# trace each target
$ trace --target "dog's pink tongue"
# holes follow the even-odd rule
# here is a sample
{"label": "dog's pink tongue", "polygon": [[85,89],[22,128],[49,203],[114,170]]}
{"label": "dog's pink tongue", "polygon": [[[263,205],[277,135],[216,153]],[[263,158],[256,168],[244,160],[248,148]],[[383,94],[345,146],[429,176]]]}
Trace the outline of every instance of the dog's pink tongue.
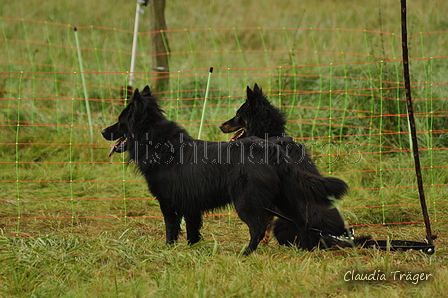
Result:
{"label": "dog's pink tongue", "polygon": [[114,154],[116,145],[116,144],[117,143],[113,144],[108,155],[108,157],[110,157]]}
{"label": "dog's pink tongue", "polygon": [[109,153],[108,157],[111,157],[115,152],[118,146],[122,143],[123,139],[124,138],[121,138],[117,140],[112,146]]}
{"label": "dog's pink tongue", "polygon": [[243,131],[241,130],[237,131],[229,140],[229,141],[233,141],[237,139],[242,135]]}

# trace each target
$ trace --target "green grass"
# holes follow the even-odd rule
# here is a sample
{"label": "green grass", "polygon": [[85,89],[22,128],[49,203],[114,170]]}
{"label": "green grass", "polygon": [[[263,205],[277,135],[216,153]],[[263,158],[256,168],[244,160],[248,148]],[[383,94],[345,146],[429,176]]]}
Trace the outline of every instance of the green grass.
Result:
{"label": "green grass", "polygon": [[[232,222],[229,226],[212,220],[206,224],[206,228],[215,231],[216,235],[207,235],[210,240],[190,248],[184,244],[168,247],[161,243],[162,234],[151,224],[143,224],[118,232],[96,232],[87,227],[78,227],[82,235],[52,235],[37,237],[1,238],[2,258],[2,296],[7,297],[17,296],[50,297],[84,297],[90,295],[98,297],[295,297],[327,296],[336,297],[347,295],[358,297],[381,297],[387,289],[393,298],[408,295],[415,297],[426,297],[442,295],[448,291],[444,278],[447,274],[445,254],[430,257],[416,252],[391,253],[374,250],[323,251],[307,252],[271,245],[261,247],[259,252],[246,258],[240,256],[242,246],[240,234],[232,235],[232,241],[222,241],[221,231],[235,230],[240,227],[240,222]],[[387,281],[372,282],[344,281],[344,275],[351,270],[358,272],[373,272],[379,270],[387,275]],[[418,273],[422,272],[431,273],[432,277],[427,281],[413,285],[411,281],[393,280],[393,271]]]}
{"label": "green grass", "polygon": [[[448,170],[446,166],[447,60],[446,15],[439,2],[408,1],[408,15],[411,76],[425,192],[434,233],[438,235],[436,255],[428,256],[416,251],[388,252],[375,250],[305,251],[277,246],[274,239],[246,259],[240,255],[248,241],[248,230],[230,207],[205,218],[203,231],[204,241],[192,247],[186,246],[185,234],[175,246],[164,245],[164,225],[158,205],[133,165],[126,165],[122,155],[107,156],[110,144],[101,137],[100,130],[114,122],[122,107],[119,89],[127,84],[135,6],[127,1],[72,1],[64,2],[32,0],[28,1],[9,1],[0,8],[0,42],[4,50],[0,62],[0,190],[3,195],[0,201],[0,297],[228,297],[382,297],[385,291],[392,297],[444,297],[447,292],[447,199]],[[351,186],[350,194],[339,204],[348,224],[355,225],[356,235],[371,234],[375,239],[424,240],[425,232],[422,219],[410,146],[402,80],[399,1],[319,1],[312,4],[293,1],[167,1],[166,13],[170,48],[170,86],[165,90],[155,90],[169,118],[180,123],[195,137],[198,132],[209,67],[214,66],[202,139],[227,140],[217,126],[232,116],[243,101],[245,86],[259,83],[274,104],[281,107],[288,117],[288,133],[307,145],[321,172],[344,179]],[[149,23],[145,12],[140,27],[136,88],[152,83]],[[377,269],[388,274],[388,280],[364,283],[343,281],[348,270],[370,273]],[[390,274],[396,270],[431,273],[434,278],[414,285],[410,282],[393,280]],[[82,84],[73,26],[77,26],[86,86]],[[87,114],[84,89],[87,93],[91,115]],[[88,125],[88,116],[92,119],[93,136]]]}

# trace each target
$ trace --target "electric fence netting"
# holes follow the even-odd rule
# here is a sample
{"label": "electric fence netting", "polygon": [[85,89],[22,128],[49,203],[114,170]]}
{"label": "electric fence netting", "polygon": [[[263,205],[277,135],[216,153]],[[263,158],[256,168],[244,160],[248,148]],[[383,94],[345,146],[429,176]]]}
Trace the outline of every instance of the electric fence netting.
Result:
{"label": "electric fence netting", "polygon": [[[398,34],[378,31],[319,28],[258,28],[219,28],[185,29],[138,33],[133,87],[140,89],[152,82],[154,73],[162,73],[152,68],[149,50],[152,34],[160,34],[170,41],[170,50],[162,54],[168,56],[170,71],[161,71],[170,81],[166,88],[153,91],[160,99],[168,118],[179,123],[196,137],[201,130],[201,139],[226,141],[230,137],[219,130],[219,124],[232,117],[237,109],[245,100],[245,87],[256,83],[261,86],[272,103],[284,111],[288,120],[288,134],[305,145],[322,173],[342,178],[350,184],[350,193],[339,205],[349,225],[357,227],[391,225],[395,227],[423,223],[412,155],[412,143],[407,112],[401,53],[402,38]],[[110,144],[101,137],[100,130],[114,122],[127,100],[122,89],[129,84],[129,65],[133,32],[120,29],[91,26],[75,28],[71,25],[1,17],[3,55],[0,59],[0,127],[2,137],[0,141],[1,166],[0,185],[3,195],[0,199],[0,227],[5,235],[38,235],[52,232],[57,228],[69,232],[75,227],[91,223],[129,225],[149,220],[164,224],[156,201],[148,193],[144,181],[127,163],[124,155],[115,154],[110,160],[107,156]],[[427,198],[427,206],[432,222],[446,222],[448,178],[447,152],[448,80],[445,74],[448,64],[445,48],[448,31],[438,32],[422,32],[409,36],[412,91],[423,182]],[[238,218],[230,209],[213,215],[224,221]],[[206,109],[202,105],[209,86]],[[214,69],[210,80],[209,66]],[[11,36],[10,31],[22,33]]]}

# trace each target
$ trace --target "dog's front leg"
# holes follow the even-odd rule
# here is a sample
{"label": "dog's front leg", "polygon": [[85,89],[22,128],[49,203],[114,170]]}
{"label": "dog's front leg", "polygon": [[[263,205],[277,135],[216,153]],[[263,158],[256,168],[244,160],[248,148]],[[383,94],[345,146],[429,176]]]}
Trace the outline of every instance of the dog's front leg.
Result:
{"label": "dog's front leg", "polygon": [[164,217],[165,224],[166,230],[166,243],[169,244],[173,244],[177,241],[179,233],[180,233],[180,218],[178,217]]}
{"label": "dog's front leg", "polygon": [[190,245],[194,244],[200,241],[201,237],[200,230],[202,226],[202,214],[199,213],[195,214],[185,215],[185,219],[187,234],[187,240]]}
{"label": "dog's front leg", "polygon": [[172,244],[177,241],[180,230],[180,224],[182,215],[177,212],[170,200],[164,200],[158,198],[160,205],[161,210],[163,215],[166,229],[166,244]]}

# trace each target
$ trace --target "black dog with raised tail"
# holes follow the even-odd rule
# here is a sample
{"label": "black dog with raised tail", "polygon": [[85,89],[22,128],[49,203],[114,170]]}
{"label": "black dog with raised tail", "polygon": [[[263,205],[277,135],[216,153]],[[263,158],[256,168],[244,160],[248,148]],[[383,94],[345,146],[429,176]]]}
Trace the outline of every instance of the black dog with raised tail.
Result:
{"label": "black dog with raised tail", "polygon": [[[253,89],[247,87],[247,95],[246,102],[236,111],[236,116],[220,125],[221,130],[225,133],[237,132],[229,140],[234,141],[240,141],[246,138],[258,137],[272,143],[280,145],[285,151],[289,160],[302,177],[300,183],[310,183],[305,180],[320,180],[325,187],[310,189],[299,194],[299,198],[307,207],[306,223],[302,226],[297,226],[293,218],[280,217],[273,224],[274,234],[280,244],[289,245],[296,245],[305,249],[311,249],[318,246],[324,240],[324,246],[330,246],[336,244],[340,246],[347,246],[351,244],[344,241],[347,235],[343,218],[334,204],[334,199],[340,199],[346,194],[348,187],[344,181],[338,178],[322,176],[316,166],[308,155],[304,144],[294,142],[292,138],[286,135],[285,127],[286,123],[285,115],[276,107],[272,105],[256,83]],[[266,239],[270,235],[268,229]]]}

